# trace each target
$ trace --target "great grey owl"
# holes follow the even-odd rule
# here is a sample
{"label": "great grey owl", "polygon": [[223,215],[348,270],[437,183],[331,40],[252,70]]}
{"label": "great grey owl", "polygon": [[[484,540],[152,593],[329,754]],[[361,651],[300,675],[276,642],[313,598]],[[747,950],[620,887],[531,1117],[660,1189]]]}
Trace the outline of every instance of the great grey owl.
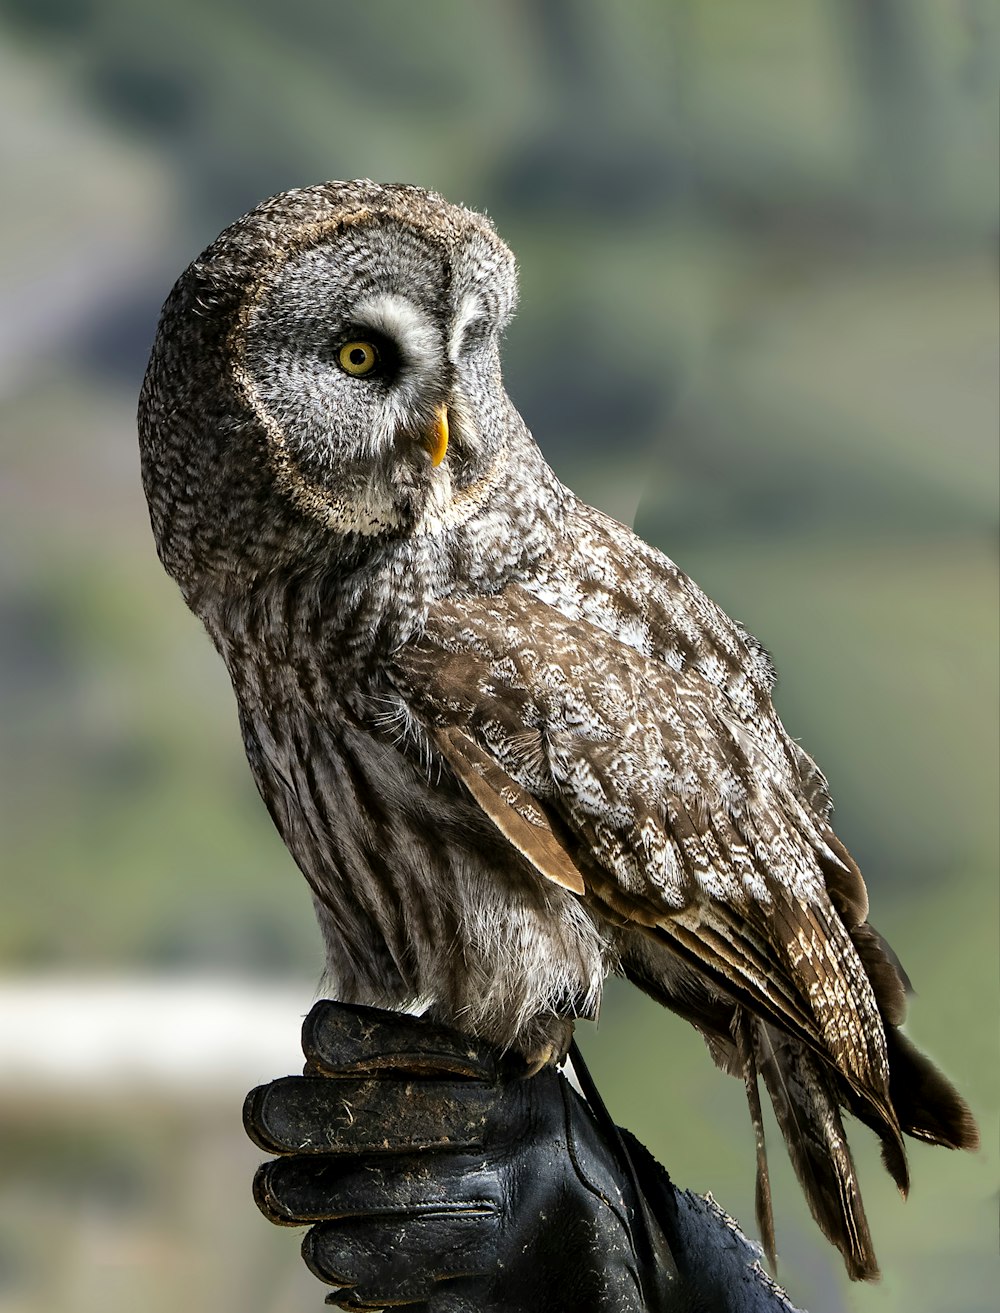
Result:
{"label": "great grey owl", "polygon": [[517,300],[515,261],[486,218],[415,187],[354,181],[289,191],[266,201],[228,228],[181,276],[165,305],[139,403],[143,478],[159,555],[229,667],[250,768],[274,822],[309,883],[327,947],[330,988],[342,1001],[427,1010],[536,1064],[564,1054],[574,1018],[595,1018],[606,974],[618,971],[701,1030],[716,1063],[745,1080],[758,1138],[759,1209],[766,1247],[772,1249],[757,1081],[762,1076],[814,1216],[858,1279],[878,1272],[840,1112],[844,1107],[875,1130],[894,1181],[907,1190],[903,1133],[946,1146],[974,1148],[978,1131],[961,1096],[901,1032],[908,982],[893,953],[867,920],[868,896],[859,869],[831,829],[825,777],[782,727],[771,702],[773,671],[765,651],[668,559],[560,484],[503,389],[498,342]]}

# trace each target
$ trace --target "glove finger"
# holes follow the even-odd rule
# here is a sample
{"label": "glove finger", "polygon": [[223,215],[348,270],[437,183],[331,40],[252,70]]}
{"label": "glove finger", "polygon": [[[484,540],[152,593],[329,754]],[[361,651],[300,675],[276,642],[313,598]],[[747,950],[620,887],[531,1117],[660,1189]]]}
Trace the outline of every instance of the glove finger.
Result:
{"label": "glove finger", "polygon": [[[391,1309],[405,1307],[407,1313],[432,1313],[431,1306],[422,1300],[411,1301],[397,1299],[391,1306],[387,1306],[384,1299],[380,1301],[360,1300],[352,1290],[348,1288],[327,1294],[324,1304],[347,1310],[357,1310],[362,1312],[369,1309],[375,1313],[391,1313]],[[474,1313],[482,1313],[477,1305]],[[436,1313],[437,1304],[432,1307]]]}
{"label": "glove finger", "polygon": [[478,1214],[429,1213],[417,1216],[388,1216],[384,1218],[347,1219],[325,1222],[310,1229],[303,1242],[302,1253],[307,1266],[320,1280],[344,1289],[337,1300],[350,1299],[358,1306],[428,1301],[442,1281],[453,1278],[488,1274],[495,1268],[500,1216],[493,1208]]}
{"label": "glove finger", "polygon": [[384,1159],[294,1155],[263,1163],[256,1173],[253,1190],[256,1203],[267,1218],[279,1225],[295,1225],[333,1219],[403,1215],[416,1216],[434,1212],[481,1215],[501,1209],[502,1199],[497,1175],[483,1164],[482,1157],[453,1154],[413,1154]]}
{"label": "glove finger", "polygon": [[273,1153],[390,1153],[402,1150],[473,1147],[481,1142],[485,1124],[499,1092],[477,1082],[384,1079],[355,1080],[310,1076],[288,1076],[252,1090],[245,1100],[243,1118],[247,1134],[260,1148]]}
{"label": "glove finger", "polygon": [[455,1029],[404,1014],[356,1005],[348,1005],[322,1000],[315,1004],[303,1023],[302,1045],[310,1069],[329,1075],[358,1075],[366,1073],[397,1071],[415,1075],[449,1074],[486,1081],[496,1081],[502,1062],[496,1051]]}
{"label": "glove finger", "polygon": [[[324,1301],[326,1305],[348,1310],[354,1310],[363,1313],[367,1311],[374,1313],[387,1313],[387,1307],[384,1301],[374,1303],[367,1300],[360,1302],[350,1290],[340,1290],[327,1295]],[[407,1313],[430,1313],[429,1307],[424,1301],[396,1300],[391,1308],[405,1307]]]}
{"label": "glove finger", "polygon": [[325,1299],[325,1304],[348,1310],[379,1310],[383,1313],[391,1313],[392,1308],[405,1307],[407,1313],[496,1313],[496,1305],[484,1303],[485,1280],[481,1277],[441,1281],[433,1292],[429,1302],[421,1300],[414,1302],[408,1300],[402,1305],[398,1300],[391,1306],[366,1301],[360,1303],[353,1291],[346,1289],[328,1294]]}

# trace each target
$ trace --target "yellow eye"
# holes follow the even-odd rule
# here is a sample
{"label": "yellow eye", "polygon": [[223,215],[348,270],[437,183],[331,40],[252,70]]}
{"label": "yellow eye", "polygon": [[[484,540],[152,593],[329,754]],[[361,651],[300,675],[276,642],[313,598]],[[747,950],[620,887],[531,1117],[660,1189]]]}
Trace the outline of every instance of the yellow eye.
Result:
{"label": "yellow eye", "polygon": [[338,353],[338,360],[341,367],[349,374],[353,376],[362,376],[371,372],[378,363],[378,355],[373,344],[365,341],[350,341],[341,346]]}

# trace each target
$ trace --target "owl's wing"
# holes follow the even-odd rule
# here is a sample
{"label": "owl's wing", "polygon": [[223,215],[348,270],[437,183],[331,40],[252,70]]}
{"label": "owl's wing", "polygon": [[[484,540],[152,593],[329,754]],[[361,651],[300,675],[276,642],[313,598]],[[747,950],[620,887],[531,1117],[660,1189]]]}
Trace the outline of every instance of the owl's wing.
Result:
{"label": "owl's wing", "polygon": [[493,598],[454,598],[434,604],[422,638],[398,654],[394,677],[411,713],[417,715],[470,795],[542,876],[578,892],[605,917],[667,945],[689,973],[655,979],[639,967],[636,981],[701,1027],[718,1062],[745,1079],[758,1142],[758,1216],[769,1253],[774,1241],[756,1079],[763,1075],[797,1175],[819,1226],[841,1250],[852,1278],[876,1276],[877,1266],[839,1110],[844,1103],[880,1135],[885,1165],[904,1194],[908,1179],[901,1131],[951,1147],[975,1148],[979,1138],[970,1111],[950,1084],[897,1028],[904,1016],[906,979],[890,949],[866,921],[867,897],[859,871],[828,825],[825,783],[812,762],[786,736],[769,701],[756,689],[753,708],[732,704],[723,687],[692,662],[675,666],[514,586]]}
{"label": "owl's wing", "polygon": [[[452,599],[435,604],[422,639],[399,654],[396,677],[410,706],[435,733],[442,752],[478,803],[545,875],[573,889],[581,876],[590,899],[614,919],[649,927],[751,1011],[830,1059],[853,1087],[892,1123],[884,1033],[871,983],[829,894],[827,878],[853,879],[846,856],[824,821],[798,796],[787,758],[770,755],[745,725],[725,716],[716,690],[696,671],[677,672],[585,622],[571,619],[515,586],[492,598]],[[522,824],[525,796],[552,819],[546,829]]]}

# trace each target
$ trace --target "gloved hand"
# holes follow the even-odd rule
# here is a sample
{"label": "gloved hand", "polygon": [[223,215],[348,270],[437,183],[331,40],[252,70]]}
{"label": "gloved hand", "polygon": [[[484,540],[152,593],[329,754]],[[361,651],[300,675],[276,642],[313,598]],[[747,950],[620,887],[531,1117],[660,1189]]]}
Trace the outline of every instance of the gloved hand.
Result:
{"label": "gloved hand", "polygon": [[[790,1309],[788,1304],[724,1302],[718,1281],[679,1275],[667,1236],[689,1245],[691,1222],[699,1236],[704,1224],[674,1191],[666,1175],[635,1140],[627,1150],[615,1127],[601,1122],[563,1076],[551,1068],[525,1079],[522,1065],[459,1032],[411,1016],[320,1001],[304,1022],[305,1075],[284,1077],[250,1092],[243,1121],[256,1145],[281,1157],[261,1165],[254,1182],[255,1199],[267,1218],[281,1225],[311,1225],[303,1243],[303,1258],[318,1278],[337,1287],[326,1301],[352,1310],[404,1305],[412,1313],[704,1313],[740,1308]],[[742,1236],[737,1265],[744,1277],[753,1255]],[[730,1251],[738,1232],[720,1225]]]}

